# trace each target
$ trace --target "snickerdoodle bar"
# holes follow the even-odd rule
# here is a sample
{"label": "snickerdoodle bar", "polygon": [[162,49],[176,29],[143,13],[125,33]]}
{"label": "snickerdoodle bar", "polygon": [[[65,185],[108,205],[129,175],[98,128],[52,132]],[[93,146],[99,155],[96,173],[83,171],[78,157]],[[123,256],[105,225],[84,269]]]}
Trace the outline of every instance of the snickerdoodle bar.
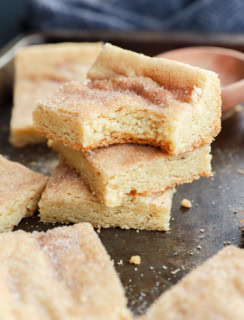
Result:
{"label": "snickerdoodle bar", "polygon": [[55,320],[77,320],[81,319],[94,320],[125,320],[130,319],[130,313],[126,306],[126,300],[122,286],[113,266],[112,262],[97,235],[90,224],[86,223],[67,227],[61,227],[50,230],[45,233],[27,233],[23,231],[0,234],[0,319],[10,319],[21,320],[25,319],[42,320],[46,319]]}
{"label": "snickerdoodle bar", "polygon": [[220,90],[220,83],[216,73],[174,61],[160,58],[153,58],[106,44],[88,72],[88,80],[84,82],[71,82],[58,89],[52,96],[40,100],[33,114],[34,123],[37,131],[51,139],[57,141],[77,150],[87,150],[118,143],[130,143],[149,144],[160,147],[170,153],[176,155],[190,151],[201,145],[211,143],[220,130],[221,103]]}
{"label": "snickerdoodle bar", "polygon": [[79,151],[66,147],[60,143],[50,142],[49,144],[58,152],[65,163],[76,170],[83,180],[106,206],[113,207],[120,206],[126,199],[130,195],[136,195],[141,194],[145,195],[153,193],[161,192],[178,184],[188,183],[201,177],[208,177],[212,175],[211,170],[211,162],[210,145],[205,145],[185,154],[174,156],[167,154],[158,148],[134,144],[119,144],[88,151],[86,152]]}
{"label": "snickerdoodle bar", "polygon": [[63,43],[59,44],[51,44],[26,47],[19,50],[15,58],[15,74],[14,97],[14,104],[12,112],[12,116],[10,126],[10,143],[16,147],[22,147],[28,144],[35,143],[41,143],[45,141],[45,137],[38,135],[33,127],[32,113],[37,101],[42,97],[52,93],[61,85],[67,81],[76,80],[82,80],[86,78],[87,71],[97,56],[102,46],[102,43]]}
{"label": "snickerdoodle bar", "polygon": [[244,250],[230,246],[222,250],[215,256],[193,271],[177,284],[163,294],[149,309],[144,316],[137,319],[139,320],[193,320],[215,320],[219,319],[224,320],[244,320]]}
{"label": "snickerdoodle bar", "polygon": [[172,200],[174,190],[170,189],[162,193],[153,194],[148,196],[128,196],[126,200],[121,206],[114,208],[107,207],[102,203],[97,198],[84,183],[80,177],[71,169],[66,165],[61,163],[50,178],[45,190],[39,203],[39,208],[41,221],[48,222],[59,222],[64,223],[75,222],[89,222],[95,227],[102,227],[106,228],[113,227],[118,227],[128,229],[132,228],[146,230],[157,230],[164,231],[169,229],[169,225]]}
{"label": "snickerdoodle bar", "polygon": [[0,155],[0,232],[9,231],[20,222],[20,220],[24,217],[33,215],[36,209],[42,193],[47,181],[47,177],[44,176],[29,169],[18,163],[10,161]]}

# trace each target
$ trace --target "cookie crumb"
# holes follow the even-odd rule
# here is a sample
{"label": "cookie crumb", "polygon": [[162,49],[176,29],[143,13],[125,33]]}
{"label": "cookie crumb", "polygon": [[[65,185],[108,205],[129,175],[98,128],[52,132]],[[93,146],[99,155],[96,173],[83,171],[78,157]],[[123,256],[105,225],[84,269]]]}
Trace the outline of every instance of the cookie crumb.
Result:
{"label": "cookie crumb", "polygon": [[181,206],[187,208],[191,208],[192,206],[191,201],[187,199],[183,199],[181,203]]}
{"label": "cookie crumb", "polygon": [[197,248],[199,250],[203,249],[202,248],[201,245],[198,245]]}
{"label": "cookie crumb", "polygon": [[179,268],[177,269],[176,269],[172,271],[171,270],[171,274],[175,275],[176,274],[180,271],[180,268]]}
{"label": "cookie crumb", "polygon": [[123,260],[122,259],[116,264],[120,265],[123,265]]}
{"label": "cookie crumb", "polygon": [[130,260],[128,261],[132,264],[139,265],[141,262],[141,257],[138,255],[134,256],[131,256]]}

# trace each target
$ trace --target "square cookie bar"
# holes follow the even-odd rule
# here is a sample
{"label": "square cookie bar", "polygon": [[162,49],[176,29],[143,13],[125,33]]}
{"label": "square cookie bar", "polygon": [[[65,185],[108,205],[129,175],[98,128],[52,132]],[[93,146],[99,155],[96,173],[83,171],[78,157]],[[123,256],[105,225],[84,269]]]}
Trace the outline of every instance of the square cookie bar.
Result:
{"label": "square cookie bar", "polygon": [[50,142],[51,147],[59,152],[64,162],[77,171],[84,181],[104,204],[109,207],[114,207],[122,205],[129,195],[136,195],[140,194],[144,195],[161,192],[178,184],[188,183],[201,177],[208,177],[212,175],[211,170],[211,162],[210,145],[205,145],[185,154],[176,156],[169,155],[158,148],[134,144],[120,144],[83,152],[66,147],[59,143]]}
{"label": "square cookie bar", "polygon": [[84,183],[80,177],[71,169],[66,165],[61,163],[56,169],[50,179],[39,203],[40,217],[42,222],[59,222],[64,223],[75,222],[89,222],[95,227],[102,227],[106,228],[113,227],[118,227],[127,229],[132,228],[146,230],[157,230],[164,231],[169,229],[169,225],[172,200],[174,190],[170,189],[162,193],[153,194],[149,196],[128,196],[126,200],[121,206],[114,208],[107,207],[102,203],[97,198]]}
{"label": "square cookie bar", "polygon": [[98,320],[112,319],[117,320],[126,320],[131,318],[126,306],[126,301],[123,288],[113,266],[113,264],[95,232],[90,224],[77,224],[70,227],[61,227],[50,230],[45,233],[27,233],[23,231],[1,234],[0,239],[0,318],[20,320],[25,319],[42,320],[46,319],[55,320],[77,320],[81,319]]}
{"label": "square cookie bar", "polygon": [[51,96],[43,99],[39,102],[33,114],[35,127],[39,133],[74,149],[81,150],[87,150],[118,143],[127,143],[148,144],[159,147],[171,154],[176,155],[190,151],[199,146],[211,143],[220,130],[221,102],[220,91],[220,83],[216,73],[174,61],[160,58],[153,58],[106,44],[98,56],[88,73],[89,81],[81,82],[73,82],[66,84]]}
{"label": "square cookie bar", "polygon": [[33,127],[32,113],[37,101],[42,97],[52,93],[62,84],[71,80],[82,80],[86,78],[86,73],[90,66],[94,61],[102,46],[102,43],[63,43],[59,44],[51,44],[26,47],[19,50],[15,58],[15,74],[14,97],[14,104],[12,112],[12,116],[10,126],[10,143],[16,147],[22,147],[28,144],[35,143],[41,143],[45,141],[45,137],[37,134]]}
{"label": "square cookie bar", "polygon": [[29,169],[18,163],[10,161],[0,155],[0,232],[12,230],[14,226],[18,225],[21,219],[24,217],[33,215],[36,209],[42,193],[45,187],[48,178]]}

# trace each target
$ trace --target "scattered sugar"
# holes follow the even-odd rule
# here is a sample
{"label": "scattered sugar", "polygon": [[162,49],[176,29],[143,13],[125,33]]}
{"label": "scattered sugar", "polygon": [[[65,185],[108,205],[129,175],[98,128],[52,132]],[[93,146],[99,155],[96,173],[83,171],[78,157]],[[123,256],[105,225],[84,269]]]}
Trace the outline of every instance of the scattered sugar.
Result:
{"label": "scattered sugar", "polygon": [[178,268],[176,269],[172,271],[171,270],[171,274],[175,275],[176,274],[180,271],[180,268]]}
{"label": "scattered sugar", "polygon": [[116,264],[120,265],[123,265],[123,260],[122,259]]}

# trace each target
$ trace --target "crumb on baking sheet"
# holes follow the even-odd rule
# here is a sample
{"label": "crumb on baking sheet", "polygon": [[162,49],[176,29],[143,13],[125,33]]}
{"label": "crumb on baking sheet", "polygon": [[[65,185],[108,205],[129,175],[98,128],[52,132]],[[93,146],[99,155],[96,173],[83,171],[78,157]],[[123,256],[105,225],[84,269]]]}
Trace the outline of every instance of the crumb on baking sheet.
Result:
{"label": "crumb on baking sheet", "polygon": [[171,270],[171,274],[175,275],[176,274],[180,271],[180,268],[179,268],[177,269],[176,269],[172,271]]}
{"label": "crumb on baking sheet", "polygon": [[138,255],[134,255],[136,256],[131,256],[130,260],[128,261],[132,264],[134,264],[139,265],[141,262],[141,257]]}
{"label": "crumb on baking sheet", "polygon": [[237,171],[240,175],[244,175],[244,170],[242,169],[238,169]]}
{"label": "crumb on baking sheet", "polygon": [[192,206],[191,201],[187,199],[183,199],[181,203],[181,206],[187,208],[191,208]]}

